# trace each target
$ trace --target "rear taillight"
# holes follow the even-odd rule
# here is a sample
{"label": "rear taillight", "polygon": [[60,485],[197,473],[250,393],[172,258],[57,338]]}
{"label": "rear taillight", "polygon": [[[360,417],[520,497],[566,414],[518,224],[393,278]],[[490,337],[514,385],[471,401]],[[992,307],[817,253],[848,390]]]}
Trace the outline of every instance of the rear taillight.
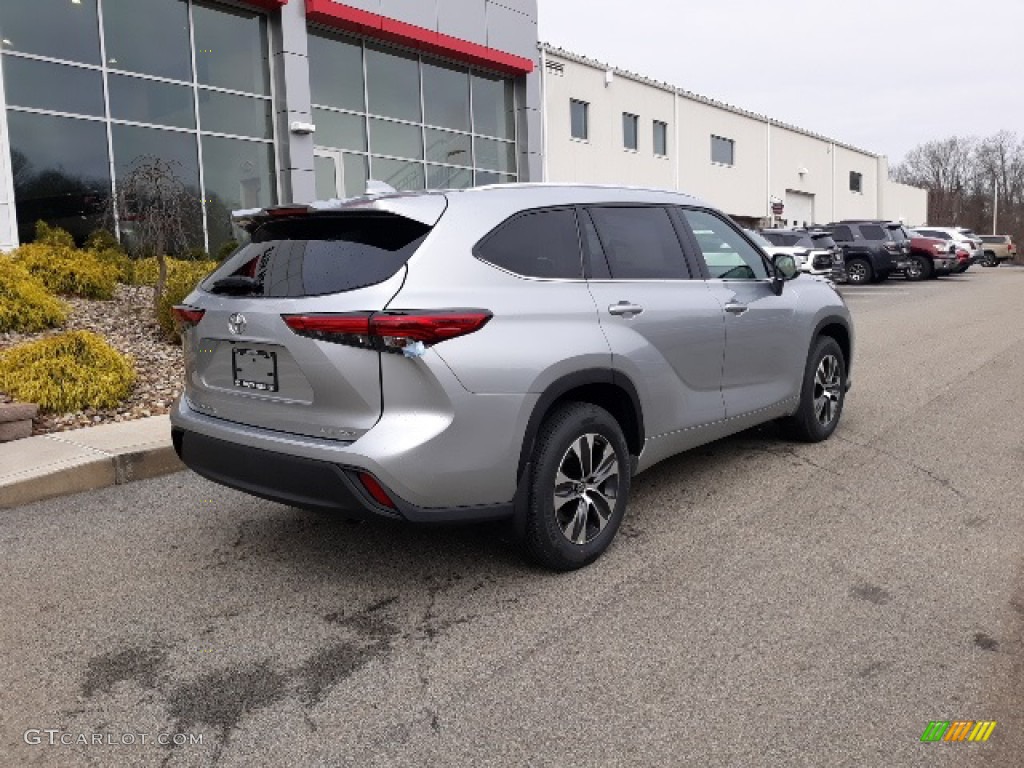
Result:
{"label": "rear taillight", "polygon": [[172,313],[175,323],[181,332],[198,324],[205,314],[205,310],[195,308],[184,305],[177,305],[172,308]]}
{"label": "rear taillight", "polygon": [[490,311],[475,309],[458,309],[460,310],[396,311],[373,313],[282,315],[285,322],[296,334],[319,340],[386,351],[399,352],[418,342],[426,346],[475,332],[484,326],[493,316]]}

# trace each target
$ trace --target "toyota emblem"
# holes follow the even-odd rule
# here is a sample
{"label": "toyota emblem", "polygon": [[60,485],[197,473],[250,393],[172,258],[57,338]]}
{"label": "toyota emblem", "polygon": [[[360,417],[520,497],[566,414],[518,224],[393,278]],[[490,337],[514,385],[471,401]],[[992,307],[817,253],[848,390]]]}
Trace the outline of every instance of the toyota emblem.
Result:
{"label": "toyota emblem", "polygon": [[228,328],[231,334],[238,335],[244,333],[246,326],[246,318],[240,313],[233,313],[228,320]]}

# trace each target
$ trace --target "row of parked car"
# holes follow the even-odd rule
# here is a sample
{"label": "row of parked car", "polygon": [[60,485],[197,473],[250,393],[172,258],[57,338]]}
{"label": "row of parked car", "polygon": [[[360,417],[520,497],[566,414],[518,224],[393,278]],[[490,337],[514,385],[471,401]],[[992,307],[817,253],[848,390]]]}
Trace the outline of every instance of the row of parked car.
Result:
{"label": "row of parked car", "polygon": [[1016,247],[1010,235],[979,235],[968,229],[957,227],[928,226],[910,229],[898,222],[879,220],[845,220],[818,227],[791,229],[764,229],[757,232],[747,231],[769,256],[784,253],[791,255],[803,272],[829,275],[838,282],[861,284],[883,281],[893,274],[902,274],[907,280],[920,280],[964,272],[974,263],[993,268],[1016,255]]}

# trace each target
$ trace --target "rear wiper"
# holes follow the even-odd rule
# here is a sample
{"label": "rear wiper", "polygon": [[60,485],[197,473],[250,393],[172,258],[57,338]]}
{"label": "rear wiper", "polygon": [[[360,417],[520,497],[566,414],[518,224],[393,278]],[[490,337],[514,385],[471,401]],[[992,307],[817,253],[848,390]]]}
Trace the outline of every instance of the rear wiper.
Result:
{"label": "rear wiper", "polygon": [[238,275],[234,275],[219,279],[213,283],[210,289],[211,293],[217,294],[240,295],[249,295],[261,290],[261,284],[256,278]]}

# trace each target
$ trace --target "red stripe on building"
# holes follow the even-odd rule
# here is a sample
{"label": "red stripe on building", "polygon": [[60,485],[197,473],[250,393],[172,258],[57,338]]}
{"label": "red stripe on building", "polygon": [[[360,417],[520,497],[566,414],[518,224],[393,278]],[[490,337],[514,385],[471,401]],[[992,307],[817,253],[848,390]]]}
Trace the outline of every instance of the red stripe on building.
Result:
{"label": "red stripe on building", "polygon": [[472,65],[513,75],[524,75],[533,71],[535,65],[532,60],[386,17],[327,0],[306,0],[306,14],[309,21],[373,38],[386,41],[464,62]]}

